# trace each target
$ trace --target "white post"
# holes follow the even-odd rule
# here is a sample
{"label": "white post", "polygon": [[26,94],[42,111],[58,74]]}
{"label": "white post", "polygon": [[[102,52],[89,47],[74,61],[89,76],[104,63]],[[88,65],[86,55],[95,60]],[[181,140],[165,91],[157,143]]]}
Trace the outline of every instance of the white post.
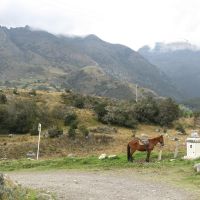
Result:
{"label": "white post", "polygon": [[158,156],[158,161],[161,161],[162,157],[162,147],[160,147],[160,150]]}
{"label": "white post", "polygon": [[179,149],[178,151],[179,146],[179,142],[180,141],[176,140],[176,145],[174,153],[174,158],[177,158],[178,153]]}
{"label": "white post", "polygon": [[41,124],[39,122],[38,127],[39,137],[38,138],[38,142],[37,155],[37,161],[39,158],[39,154],[40,142],[41,128]]}
{"label": "white post", "polygon": [[137,88],[138,90],[138,85],[136,83],[136,103],[138,100],[138,91]]}

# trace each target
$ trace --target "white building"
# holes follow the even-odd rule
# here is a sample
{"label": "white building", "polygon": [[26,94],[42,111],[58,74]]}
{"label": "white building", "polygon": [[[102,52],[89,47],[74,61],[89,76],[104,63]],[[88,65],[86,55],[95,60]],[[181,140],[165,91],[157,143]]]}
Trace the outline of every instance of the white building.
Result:
{"label": "white building", "polygon": [[188,137],[186,141],[187,145],[187,155],[183,158],[186,159],[195,159],[200,158],[200,138],[197,132],[192,132],[191,137]]}

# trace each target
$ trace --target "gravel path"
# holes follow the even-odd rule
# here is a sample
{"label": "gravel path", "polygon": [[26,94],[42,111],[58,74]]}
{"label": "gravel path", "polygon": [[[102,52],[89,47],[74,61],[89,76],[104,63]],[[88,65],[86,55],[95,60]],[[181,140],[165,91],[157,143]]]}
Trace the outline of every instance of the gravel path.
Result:
{"label": "gravel path", "polygon": [[199,198],[192,196],[187,192],[182,189],[174,187],[161,183],[154,181],[152,184],[149,179],[145,179],[141,177],[137,174],[131,171],[99,171],[95,172],[69,171],[49,171],[47,172],[17,172],[9,173],[10,177],[25,186],[36,188],[43,189],[56,193],[59,200],[141,200],[196,200]]}

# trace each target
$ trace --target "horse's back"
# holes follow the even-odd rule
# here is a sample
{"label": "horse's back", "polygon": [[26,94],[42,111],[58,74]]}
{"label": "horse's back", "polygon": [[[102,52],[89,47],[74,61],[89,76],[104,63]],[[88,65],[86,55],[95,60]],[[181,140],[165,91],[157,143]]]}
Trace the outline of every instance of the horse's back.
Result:
{"label": "horse's back", "polygon": [[139,144],[139,139],[135,138],[131,140],[128,144],[130,145],[134,145]]}

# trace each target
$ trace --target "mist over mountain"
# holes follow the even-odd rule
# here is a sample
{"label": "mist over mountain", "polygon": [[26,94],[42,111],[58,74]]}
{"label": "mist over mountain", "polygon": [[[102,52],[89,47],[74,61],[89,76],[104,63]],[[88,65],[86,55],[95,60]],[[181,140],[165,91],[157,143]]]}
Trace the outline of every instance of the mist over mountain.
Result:
{"label": "mist over mountain", "polygon": [[179,95],[176,89],[173,85],[168,77],[155,66],[151,64],[138,53],[127,47],[119,44],[112,44],[104,41],[94,35],[89,35],[85,37],[70,37],[59,35],[54,35],[45,31],[40,31],[32,30],[29,26],[18,28],[12,28],[0,27],[0,68],[1,72],[0,77],[1,81],[1,85],[6,85],[24,87],[50,86],[56,88],[62,88],[69,87],[81,92],[119,98],[134,98],[135,94],[135,84],[137,83],[142,88],[141,91],[154,95],[158,94],[164,96],[178,97]]}
{"label": "mist over mountain", "polygon": [[199,88],[200,82],[200,50],[198,47],[187,42],[179,42],[175,43],[166,44],[162,43],[157,43],[153,49],[147,46],[145,46],[137,51],[146,58],[150,62],[158,67],[170,77],[174,84],[184,95],[184,97],[189,99],[191,98],[200,97],[200,92]]}

